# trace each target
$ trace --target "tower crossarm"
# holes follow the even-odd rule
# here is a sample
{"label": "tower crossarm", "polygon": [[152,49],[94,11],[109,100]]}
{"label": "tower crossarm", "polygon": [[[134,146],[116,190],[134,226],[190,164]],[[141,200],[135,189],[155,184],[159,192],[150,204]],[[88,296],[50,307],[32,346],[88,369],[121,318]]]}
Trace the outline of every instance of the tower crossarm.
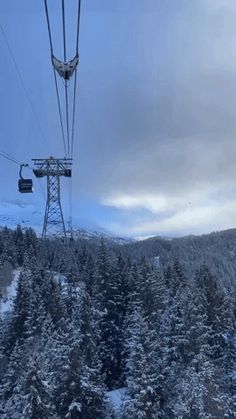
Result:
{"label": "tower crossarm", "polygon": [[35,168],[33,171],[36,177],[53,176],[60,176],[71,177],[71,175],[72,159],[66,158],[58,159],[51,157],[47,159],[32,159],[34,163]]}

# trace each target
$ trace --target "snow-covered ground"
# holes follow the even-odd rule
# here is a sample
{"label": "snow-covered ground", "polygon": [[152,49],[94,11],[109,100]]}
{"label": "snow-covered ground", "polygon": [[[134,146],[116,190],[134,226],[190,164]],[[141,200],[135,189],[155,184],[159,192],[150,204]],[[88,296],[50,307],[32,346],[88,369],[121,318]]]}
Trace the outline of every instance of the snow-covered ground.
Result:
{"label": "snow-covered ground", "polygon": [[124,237],[119,237],[115,236],[111,233],[103,229],[101,229],[98,231],[86,229],[78,228],[73,230],[73,237],[76,239],[82,238],[88,240],[95,239],[99,239],[103,238],[117,244],[122,245],[130,243],[134,241],[136,241],[132,238]]}
{"label": "snow-covered ground", "polygon": [[13,276],[11,284],[4,289],[3,296],[1,300],[0,298],[0,316],[2,316],[4,315],[12,309],[13,302],[16,295],[16,291],[18,279],[20,274],[20,269],[17,269],[13,271]]}
{"label": "snow-covered ground", "polygon": [[117,414],[123,410],[121,409],[125,406],[124,405],[128,400],[127,389],[125,388],[121,388],[119,389],[113,390],[106,393],[107,399],[108,401],[111,405],[115,413]]}
{"label": "snow-covered ground", "polygon": [[160,256],[157,256],[153,257],[153,263],[154,267],[158,269],[159,267],[160,269]]}
{"label": "snow-covered ground", "polygon": [[61,287],[64,288],[67,286],[67,278],[66,276],[56,272],[54,272],[54,278]]}

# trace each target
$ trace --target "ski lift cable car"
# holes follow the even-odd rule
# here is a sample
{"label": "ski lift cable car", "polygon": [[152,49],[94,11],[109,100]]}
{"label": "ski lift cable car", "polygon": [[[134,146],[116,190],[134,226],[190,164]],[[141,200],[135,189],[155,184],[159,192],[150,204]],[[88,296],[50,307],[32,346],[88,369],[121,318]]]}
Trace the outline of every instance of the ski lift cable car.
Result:
{"label": "ski lift cable car", "polygon": [[28,165],[30,164],[25,164],[21,162],[14,157],[9,154],[2,151],[0,151],[0,156],[14,163],[18,166],[20,166],[20,170],[19,175],[20,179],[18,181],[18,188],[19,192],[24,193],[32,193],[33,191],[33,183],[32,179],[25,179],[22,175],[22,171],[23,167],[30,167],[28,168],[32,170],[32,168]]}
{"label": "ski lift cable car", "polygon": [[32,179],[27,179],[23,178],[22,173],[22,171],[23,167],[27,167],[30,165],[26,164],[22,164],[20,165],[20,169],[19,176],[20,178],[18,182],[18,189],[20,193],[32,193],[33,191],[33,183]]}

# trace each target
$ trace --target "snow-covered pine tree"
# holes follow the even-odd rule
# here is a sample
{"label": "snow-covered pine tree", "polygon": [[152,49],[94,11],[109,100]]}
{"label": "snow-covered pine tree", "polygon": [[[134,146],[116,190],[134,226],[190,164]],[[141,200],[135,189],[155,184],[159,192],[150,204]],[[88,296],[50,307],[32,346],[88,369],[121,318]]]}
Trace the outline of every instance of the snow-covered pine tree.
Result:
{"label": "snow-covered pine tree", "polygon": [[129,348],[129,355],[127,361],[127,379],[128,391],[131,399],[127,405],[125,415],[139,419],[143,418],[148,419],[154,419],[158,418],[160,402],[158,375],[158,370],[156,367],[157,360],[156,355],[156,345],[154,325],[147,322],[147,317],[143,316],[141,311],[137,306],[130,320],[129,332],[129,338],[127,344]]}
{"label": "snow-covered pine tree", "polygon": [[100,354],[99,354],[102,364],[102,371],[105,375],[105,382],[109,389],[112,389],[117,382],[116,372],[114,372],[116,365],[116,355],[114,353],[117,342],[116,341],[116,326],[113,322],[113,317],[115,310],[116,303],[114,299],[114,295],[116,292],[116,285],[113,281],[114,273],[111,263],[111,259],[104,240],[102,238],[100,245],[96,266],[95,287],[95,302],[99,324],[100,334],[99,350]]}
{"label": "snow-covered pine tree", "polygon": [[30,313],[30,303],[32,296],[31,278],[29,273],[26,269],[20,273],[17,285],[17,291],[10,323],[9,327],[8,340],[5,347],[6,353],[10,353],[14,348],[16,341],[22,342],[26,337],[27,328],[26,323],[29,317]]}
{"label": "snow-covered pine tree", "polygon": [[65,418],[91,419],[95,417],[99,419],[104,417],[103,398],[103,385],[101,372],[101,368],[97,354],[98,349],[97,340],[98,339],[97,332],[93,323],[93,319],[90,298],[88,294],[85,290],[84,284],[80,283],[76,288],[71,302],[72,308],[70,318],[67,319],[65,328],[63,334],[57,334],[57,352],[52,363],[52,372],[54,372],[54,382],[52,386],[54,389],[55,399],[59,416]]}
{"label": "snow-covered pine tree", "polygon": [[24,241],[24,235],[20,225],[19,223],[13,233],[13,237],[14,243],[16,250],[16,260],[18,265],[21,266],[22,266],[24,259],[24,255],[26,248]]}
{"label": "snow-covered pine tree", "polygon": [[95,309],[93,305],[93,301],[87,292],[85,288],[80,291],[79,311],[77,314],[77,320],[80,324],[81,344],[81,357],[82,361],[81,368],[81,418],[86,419],[100,418],[103,419],[105,410],[104,393],[104,387],[103,376],[101,371],[102,367],[99,357],[98,346],[100,332],[99,330],[99,326],[96,321],[96,317],[94,314]]}
{"label": "snow-covered pine tree", "polygon": [[175,400],[177,392],[176,387],[176,378],[186,369],[186,357],[188,345],[188,340],[187,329],[184,314],[184,306],[187,302],[186,294],[179,290],[166,307],[161,317],[161,322],[159,331],[157,351],[158,355],[159,377],[159,385],[161,414],[165,417],[173,415],[172,406],[172,401]]}
{"label": "snow-covered pine tree", "polygon": [[81,274],[81,279],[84,283],[87,291],[91,298],[94,298],[95,296],[95,266],[94,261],[91,255],[88,255],[87,259],[86,260],[85,265]]}
{"label": "snow-covered pine tree", "polygon": [[38,272],[37,270],[34,277],[34,281],[38,280],[41,284],[41,297],[44,302],[46,312],[49,313],[55,325],[59,325],[57,326],[60,327],[60,323],[65,319],[66,315],[66,309],[61,294],[59,285],[52,272],[48,272],[45,268],[40,268]]}
{"label": "snow-covered pine tree", "polygon": [[227,332],[224,336],[225,341],[226,345],[225,370],[225,374],[221,383],[223,386],[224,393],[227,395],[227,411],[225,415],[226,418],[233,418],[235,414],[236,410],[236,336],[235,329],[231,329],[233,330]]}
{"label": "snow-covered pine tree", "polygon": [[225,378],[227,374],[229,359],[227,356],[227,348],[225,340],[225,336],[232,331],[234,323],[234,317],[231,303],[224,289],[216,276],[212,274],[206,266],[203,266],[196,275],[196,284],[199,295],[199,303],[205,311],[206,321],[206,330],[204,346],[204,353],[208,360],[213,366],[213,371],[209,386],[210,390],[206,401],[205,412],[213,417],[222,417],[222,412],[227,413],[231,400],[230,394],[226,391],[225,384]]}
{"label": "snow-covered pine tree", "polygon": [[5,372],[2,377],[1,382],[0,400],[1,400],[2,411],[6,414],[6,418],[8,413],[8,409],[13,403],[14,396],[17,391],[19,391],[23,377],[25,368],[26,358],[26,349],[25,345],[23,345],[16,341],[13,349],[10,355],[8,363]]}
{"label": "snow-covered pine tree", "polygon": [[50,397],[48,393],[47,388],[40,376],[40,372],[38,363],[32,359],[29,365],[28,373],[26,377],[23,389],[24,393],[24,408],[21,414],[21,419],[57,419],[57,415],[55,409],[55,407],[51,401]]}

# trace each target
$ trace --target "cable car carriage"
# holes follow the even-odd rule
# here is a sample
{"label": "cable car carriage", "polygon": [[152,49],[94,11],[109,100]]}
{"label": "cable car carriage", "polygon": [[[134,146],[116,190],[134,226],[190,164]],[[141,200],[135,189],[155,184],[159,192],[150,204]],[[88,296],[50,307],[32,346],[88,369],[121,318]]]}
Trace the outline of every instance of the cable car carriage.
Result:
{"label": "cable car carriage", "polygon": [[20,167],[20,172],[19,174],[20,178],[18,182],[18,189],[20,193],[32,193],[33,191],[33,183],[32,179],[27,179],[23,178],[22,173],[22,168],[28,166],[28,164],[21,164]]}

